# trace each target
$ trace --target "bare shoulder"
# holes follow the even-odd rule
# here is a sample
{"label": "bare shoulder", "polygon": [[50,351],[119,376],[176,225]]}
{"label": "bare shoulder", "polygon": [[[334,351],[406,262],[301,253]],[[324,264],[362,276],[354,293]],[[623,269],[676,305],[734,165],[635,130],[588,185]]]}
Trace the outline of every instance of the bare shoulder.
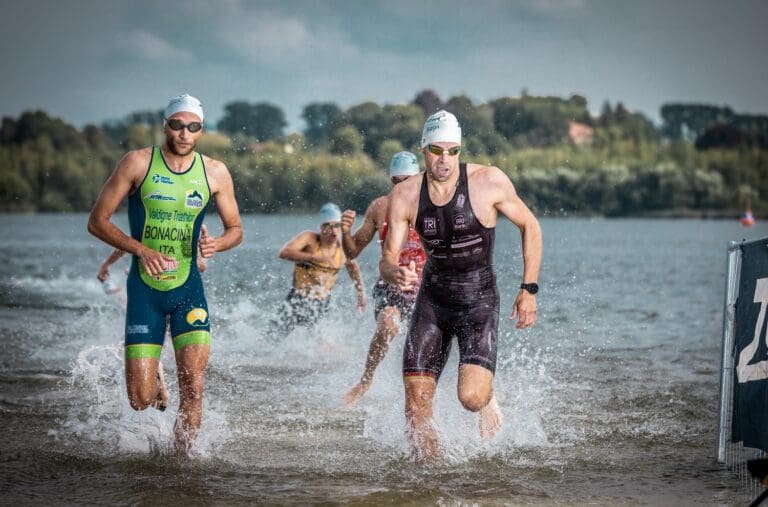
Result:
{"label": "bare shoulder", "polygon": [[220,172],[224,171],[228,172],[228,170],[223,162],[216,159],[211,158],[206,155],[201,154],[204,164],[207,170],[212,173]]}
{"label": "bare shoulder", "polygon": [[128,151],[122,158],[118,164],[118,169],[132,173],[144,173],[148,169],[152,155],[152,148],[150,147]]}
{"label": "bare shoulder", "polygon": [[231,185],[231,176],[228,169],[224,163],[218,160],[212,158],[205,155],[201,155],[203,160],[207,177],[211,186],[212,191],[216,192],[225,185]]}
{"label": "bare shoulder", "polygon": [[480,164],[467,164],[468,177],[473,183],[487,185],[509,184],[512,182],[509,178],[502,170],[495,166],[484,165]]}
{"label": "bare shoulder", "polygon": [[389,195],[383,195],[373,200],[369,206],[368,210],[373,210],[378,209],[383,207],[386,208],[389,199]]}
{"label": "bare shoulder", "polygon": [[292,248],[302,250],[313,244],[317,242],[316,235],[313,231],[308,230],[304,230],[289,240],[286,244],[286,246]]}
{"label": "bare shoulder", "polygon": [[307,244],[319,241],[318,234],[314,231],[309,230],[305,230],[297,235],[295,239]]}
{"label": "bare shoulder", "polygon": [[417,201],[418,199],[424,173],[420,173],[420,174],[412,176],[405,181],[396,185],[390,194],[390,206],[396,203],[407,203],[413,201]]}
{"label": "bare shoulder", "polygon": [[514,185],[509,177],[502,170],[495,166],[476,164],[468,164],[467,168],[470,184],[470,188],[481,189],[488,196],[494,195],[496,199],[502,199],[515,193]]}
{"label": "bare shoulder", "polygon": [[373,200],[369,206],[367,210],[365,215],[366,219],[371,220],[374,224],[378,224],[385,215],[388,206],[389,200],[389,195],[383,195]]}
{"label": "bare shoulder", "polygon": [[142,148],[144,149],[132,150],[126,153],[120,160],[108,181],[115,184],[126,185],[133,189],[137,187],[143,180],[148,170],[152,154],[152,148]]}

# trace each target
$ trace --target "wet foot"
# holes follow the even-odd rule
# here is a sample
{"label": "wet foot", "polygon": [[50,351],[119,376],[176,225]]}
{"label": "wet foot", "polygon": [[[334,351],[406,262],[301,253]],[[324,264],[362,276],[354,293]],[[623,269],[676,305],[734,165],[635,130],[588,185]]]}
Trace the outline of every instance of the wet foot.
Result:
{"label": "wet foot", "polygon": [[369,387],[369,384],[361,382],[352,388],[345,394],[342,397],[342,401],[348,406],[354,406],[359,400],[367,391]]}
{"label": "wet foot", "polygon": [[496,436],[502,424],[503,417],[495,397],[495,395],[488,404],[480,412],[480,416],[479,427],[481,438],[489,440]]}
{"label": "wet foot", "polygon": [[152,404],[152,408],[153,407],[160,411],[165,411],[168,405],[169,401],[169,394],[165,384],[164,371],[162,363],[159,363],[158,366],[157,378],[158,384],[158,391],[157,396],[155,400]]}

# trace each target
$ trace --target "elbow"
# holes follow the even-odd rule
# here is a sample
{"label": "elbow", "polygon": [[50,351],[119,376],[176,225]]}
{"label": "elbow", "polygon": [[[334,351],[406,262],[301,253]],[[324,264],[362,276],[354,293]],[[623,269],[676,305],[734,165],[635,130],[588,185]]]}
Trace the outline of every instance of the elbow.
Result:
{"label": "elbow", "polygon": [[532,236],[541,237],[542,233],[540,224],[536,217],[531,214],[530,218],[520,227],[521,231],[524,235],[528,235]]}
{"label": "elbow", "polygon": [[96,217],[92,214],[91,214],[88,221],[87,225],[87,229],[89,233],[97,237],[99,237],[98,231],[99,233],[98,221]]}
{"label": "elbow", "polygon": [[241,229],[240,227],[237,231],[238,232],[234,239],[235,241],[233,246],[236,246],[241,244],[243,240],[244,236],[242,227]]}

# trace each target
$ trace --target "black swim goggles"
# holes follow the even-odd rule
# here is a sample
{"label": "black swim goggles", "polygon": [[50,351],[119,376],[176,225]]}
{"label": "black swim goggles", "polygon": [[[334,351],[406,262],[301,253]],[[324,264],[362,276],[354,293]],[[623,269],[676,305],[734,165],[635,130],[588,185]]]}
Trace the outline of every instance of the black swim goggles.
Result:
{"label": "black swim goggles", "polygon": [[455,156],[459,154],[461,150],[461,146],[457,146],[449,148],[443,148],[439,146],[431,144],[427,144],[427,148],[429,152],[437,156],[441,156],[445,151],[450,156]]}
{"label": "black swim goggles", "polygon": [[176,131],[182,131],[185,127],[190,133],[194,133],[200,131],[203,127],[203,122],[191,122],[185,125],[180,119],[166,119],[167,124],[170,129]]}

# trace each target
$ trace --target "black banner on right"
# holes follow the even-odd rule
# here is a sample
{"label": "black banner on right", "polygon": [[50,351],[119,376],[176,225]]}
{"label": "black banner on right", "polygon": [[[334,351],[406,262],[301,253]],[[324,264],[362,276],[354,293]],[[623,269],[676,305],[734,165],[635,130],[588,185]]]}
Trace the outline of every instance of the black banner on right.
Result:
{"label": "black banner on right", "polygon": [[766,340],[766,331],[768,307],[768,238],[741,245],[741,265],[738,298],[736,302],[735,325],[735,382],[731,438],[733,442],[742,442],[745,447],[756,448],[768,452],[768,344]]}

